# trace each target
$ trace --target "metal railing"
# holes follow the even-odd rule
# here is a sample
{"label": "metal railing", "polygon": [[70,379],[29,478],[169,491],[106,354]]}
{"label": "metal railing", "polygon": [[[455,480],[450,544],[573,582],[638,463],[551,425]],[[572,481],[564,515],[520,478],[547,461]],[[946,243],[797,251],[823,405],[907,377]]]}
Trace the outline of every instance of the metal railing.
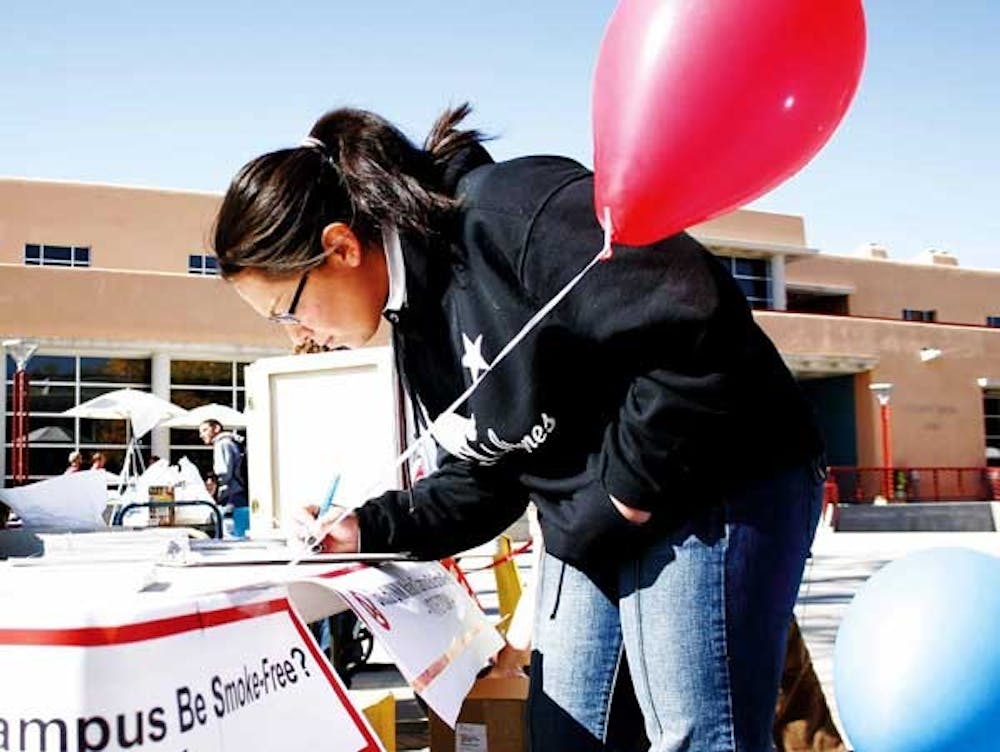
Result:
{"label": "metal railing", "polygon": [[825,495],[828,503],[872,503],[877,496],[884,497],[888,503],[957,501],[981,501],[1000,500],[1000,467],[866,467],[830,466]]}
{"label": "metal railing", "polygon": [[[210,511],[212,537],[219,539],[223,538],[223,522],[222,513],[218,504],[205,500],[193,500],[161,501],[152,500],[125,503],[114,511],[111,524],[115,526],[121,526],[127,513],[133,509],[140,508],[147,508],[152,512],[162,510],[169,513],[169,523],[165,526],[173,526],[175,509],[185,507],[207,507]],[[201,523],[183,526],[199,529],[205,526]],[[155,526],[160,523],[154,523]]]}

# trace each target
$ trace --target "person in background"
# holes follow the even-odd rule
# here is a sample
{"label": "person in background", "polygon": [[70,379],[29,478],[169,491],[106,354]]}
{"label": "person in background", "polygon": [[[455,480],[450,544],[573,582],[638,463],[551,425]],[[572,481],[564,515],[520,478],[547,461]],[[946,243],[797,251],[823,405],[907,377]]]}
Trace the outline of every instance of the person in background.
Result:
{"label": "person in background", "polygon": [[[470,109],[465,105],[443,113],[420,149],[384,118],[370,112],[343,108],[323,115],[300,146],[261,155],[239,170],[220,205],[213,243],[222,275],[258,314],[286,326],[294,342],[311,340],[326,348],[364,346],[387,318],[405,387],[443,450],[440,467],[408,490],[348,501],[354,512],[335,509],[311,528],[327,552],[408,551],[424,559],[439,559],[492,539],[522,514],[530,498],[537,504],[546,550],[538,580],[528,715],[532,749],[556,752],[607,750],[609,706],[621,662],[627,660],[650,742],[656,751],[766,752],[772,749],[771,729],[792,609],[820,509],[823,472],[822,441],[810,408],[725,265],[684,232],[640,248],[615,245],[612,259],[591,266],[575,290],[543,313],[603,247],[604,233],[594,214],[594,175],[571,159],[544,156],[494,163],[477,132],[458,128]],[[505,349],[532,320],[539,323],[514,349]],[[474,384],[458,411],[449,407]]]}
{"label": "person in background", "polygon": [[106,457],[101,451],[96,451],[91,454],[91,460],[90,469],[92,470],[105,469],[106,465]]}
{"label": "person in background", "polygon": [[72,450],[68,456],[68,465],[63,474],[69,474],[81,471],[83,467],[83,454],[78,450]]}
{"label": "person in background", "polygon": [[228,513],[232,513],[233,523],[233,534],[237,537],[245,537],[249,524],[248,494],[241,475],[242,465],[244,461],[245,449],[242,439],[232,432],[224,430],[220,421],[209,419],[200,424],[198,431],[202,442],[213,447],[213,471],[217,478],[217,502]]}

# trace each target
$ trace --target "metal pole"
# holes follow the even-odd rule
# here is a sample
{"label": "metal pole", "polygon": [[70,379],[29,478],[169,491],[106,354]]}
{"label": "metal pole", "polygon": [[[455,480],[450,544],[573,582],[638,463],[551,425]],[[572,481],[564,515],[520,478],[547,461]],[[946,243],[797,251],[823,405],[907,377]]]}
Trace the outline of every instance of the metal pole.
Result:
{"label": "metal pole", "polygon": [[13,385],[12,446],[11,453],[12,476],[13,486],[26,485],[29,474],[28,453],[29,446],[28,429],[28,397],[29,381],[27,371],[20,367],[14,374]]}
{"label": "metal pole", "polygon": [[894,496],[891,421],[891,407],[888,401],[880,403],[880,411],[882,438],[882,450],[884,470],[883,485],[883,492],[886,500],[892,500]]}
{"label": "metal pole", "polygon": [[12,399],[13,403],[11,464],[13,485],[17,486],[26,484],[29,475],[28,462],[28,451],[29,377],[27,371],[27,365],[38,346],[35,342],[19,339],[3,340],[3,348],[11,356],[15,363]]}
{"label": "metal pole", "polygon": [[884,498],[888,501],[894,497],[893,490],[892,448],[890,418],[890,402],[893,385],[887,382],[871,383],[869,387],[879,406],[882,444],[882,463],[883,467],[882,490]]}

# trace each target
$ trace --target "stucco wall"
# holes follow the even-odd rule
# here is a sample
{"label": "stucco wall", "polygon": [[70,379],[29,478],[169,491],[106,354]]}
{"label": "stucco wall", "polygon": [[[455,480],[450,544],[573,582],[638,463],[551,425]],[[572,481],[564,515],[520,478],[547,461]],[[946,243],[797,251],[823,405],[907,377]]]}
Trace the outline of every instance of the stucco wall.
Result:
{"label": "stucco wall", "polygon": [[937,265],[924,265],[888,260],[865,259],[827,255],[816,255],[791,259],[786,268],[786,277],[789,284],[798,283],[853,287],[850,297],[850,315],[901,319],[903,309],[936,310],[938,322],[961,323],[984,326],[988,315],[1000,316],[1000,271],[975,270]]}
{"label": "stucco wall", "polygon": [[[894,384],[891,400],[894,460],[897,465],[978,466],[984,465],[985,430],[983,420],[983,390],[976,381],[981,378],[1000,378],[1000,329],[883,321],[758,311],[757,319],[782,353],[866,355],[878,358],[873,370],[856,376],[856,399],[859,464],[880,465],[877,403],[867,387],[872,382],[888,382]],[[922,363],[919,353],[924,346],[942,350],[941,358]]]}
{"label": "stucco wall", "polygon": [[[229,284],[218,278],[84,269],[63,269],[0,264],[0,336],[73,339],[84,343],[89,339],[101,340],[199,344],[287,350],[292,347],[284,329],[257,316],[236,294]],[[388,342],[388,327],[384,324],[372,345]]]}
{"label": "stucco wall", "polygon": [[58,182],[0,179],[0,262],[22,264],[25,243],[84,246],[91,248],[91,266],[97,268],[187,273],[187,256],[205,252],[219,197],[211,194]]}
{"label": "stucco wall", "polygon": [[758,243],[805,247],[805,232],[803,219],[799,216],[778,214],[745,210],[738,210],[692,227],[689,231],[697,237]]}

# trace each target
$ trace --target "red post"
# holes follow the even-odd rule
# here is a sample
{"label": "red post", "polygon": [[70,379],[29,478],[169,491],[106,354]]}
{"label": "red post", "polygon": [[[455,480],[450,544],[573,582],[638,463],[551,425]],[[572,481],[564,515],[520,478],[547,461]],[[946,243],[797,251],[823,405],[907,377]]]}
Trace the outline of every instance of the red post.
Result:
{"label": "red post", "polygon": [[1000,501],[1000,467],[989,467],[987,473],[990,483],[990,489],[993,501],[994,500]]}
{"label": "red post", "polygon": [[5,354],[9,354],[15,364],[15,372],[13,378],[12,404],[11,469],[12,480],[15,486],[24,485],[28,478],[28,452],[29,376],[27,370],[28,362],[38,346],[36,343],[20,339],[3,340],[0,358]]}
{"label": "red post", "polygon": [[11,451],[13,486],[26,485],[29,474],[28,459],[29,440],[28,435],[28,400],[29,378],[26,370],[20,368],[15,371],[13,382],[12,447]]}
{"label": "red post", "polygon": [[890,502],[894,497],[891,421],[891,408],[888,400],[880,401],[880,417],[882,437],[883,487],[883,495]]}

